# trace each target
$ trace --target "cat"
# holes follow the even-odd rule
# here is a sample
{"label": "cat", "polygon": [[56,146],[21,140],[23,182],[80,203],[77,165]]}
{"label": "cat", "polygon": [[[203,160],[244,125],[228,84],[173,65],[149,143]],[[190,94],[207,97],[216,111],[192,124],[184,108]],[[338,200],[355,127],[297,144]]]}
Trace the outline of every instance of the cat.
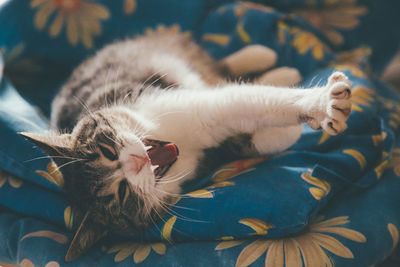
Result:
{"label": "cat", "polygon": [[[285,150],[299,139],[304,122],[314,129],[322,128],[330,135],[340,134],[347,128],[346,122],[351,110],[351,92],[349,79],[342,72],[335,72],[329,78],[325,86],[306,89],[294,88],[280,88],[256,84],[231,82],[226,77],[226,67],[214,60],[189,38],[177,34],[160,33],[150,36],[142,36],[110,44],[82,63],[72,74],[52,103],[51,124],[55,130],[44,133],[21,133],[47,153],[58,166],[64,178],[64,192],[81,222],[69,247],[65,260],[70,262],[107,234],[136,234],[149,226],[164,213],[165,208],[182,190],[182,184],[209,172],[212,164],[221,156],[219,148],[224,144],[236,151],[223,154],[244,157],[275,153]],[[228,156],[225,160],[234,160]]]}

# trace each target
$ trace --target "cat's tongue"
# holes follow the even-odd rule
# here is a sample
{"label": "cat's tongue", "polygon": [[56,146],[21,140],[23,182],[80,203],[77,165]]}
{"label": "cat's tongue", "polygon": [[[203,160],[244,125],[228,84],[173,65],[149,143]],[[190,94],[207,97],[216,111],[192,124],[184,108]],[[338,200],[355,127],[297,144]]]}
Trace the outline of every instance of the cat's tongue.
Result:
{"label": "cat's tongue", "polygon": [[153,147],[149,152],[148,150],[148,155],[151,161],[152,166],[153,165],[157,165],[161,167],[168,165],[176,161],[177,158],[179,153],[176,145],[175,145],[171,143],[167,143],[157,146]]}

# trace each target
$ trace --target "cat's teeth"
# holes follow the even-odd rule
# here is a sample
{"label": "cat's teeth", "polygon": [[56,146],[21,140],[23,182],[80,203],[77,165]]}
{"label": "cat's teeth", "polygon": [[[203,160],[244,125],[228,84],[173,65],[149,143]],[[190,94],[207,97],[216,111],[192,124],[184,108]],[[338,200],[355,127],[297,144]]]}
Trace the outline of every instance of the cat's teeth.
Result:
{"label": "cat's teeth", "polygon": [[150,167],[153,172],[156,170],[154,169],[156,169],[160,166],[158,165],[151,165]]}
{"label": "cat's teeth", "polygon": [[147,151],[151,149],[153,147],[151,146],[145,146],[145,150]]}

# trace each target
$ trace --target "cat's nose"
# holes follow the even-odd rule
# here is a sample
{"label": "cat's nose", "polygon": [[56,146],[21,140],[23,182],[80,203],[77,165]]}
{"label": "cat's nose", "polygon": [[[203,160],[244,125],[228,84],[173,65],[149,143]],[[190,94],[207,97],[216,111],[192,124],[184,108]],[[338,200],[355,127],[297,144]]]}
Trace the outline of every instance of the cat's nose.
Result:
{"label": "cat's nose", "polygon": [[145,156],[140,156],[133,154],[129,154],[132,165],[132,168],[135,173],[138,174],[146,164],[150,163],[150,159],[147,155]]}

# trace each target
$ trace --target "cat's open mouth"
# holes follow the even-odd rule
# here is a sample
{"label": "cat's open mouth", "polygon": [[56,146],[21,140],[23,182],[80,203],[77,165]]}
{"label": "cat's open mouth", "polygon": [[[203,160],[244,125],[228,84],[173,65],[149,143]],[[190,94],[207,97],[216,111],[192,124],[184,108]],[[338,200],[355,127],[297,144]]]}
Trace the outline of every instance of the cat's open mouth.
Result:
{"label": "cat's open mouth", "polygon": [[178,148],[175,144],[168,142],[150,139],[144,139],[143,142],[147,149],[147,153],[153,166],[158,166],[154,170],[154,174],[157,180],[163,177],[164,175],[177,159],[179,152]]}

